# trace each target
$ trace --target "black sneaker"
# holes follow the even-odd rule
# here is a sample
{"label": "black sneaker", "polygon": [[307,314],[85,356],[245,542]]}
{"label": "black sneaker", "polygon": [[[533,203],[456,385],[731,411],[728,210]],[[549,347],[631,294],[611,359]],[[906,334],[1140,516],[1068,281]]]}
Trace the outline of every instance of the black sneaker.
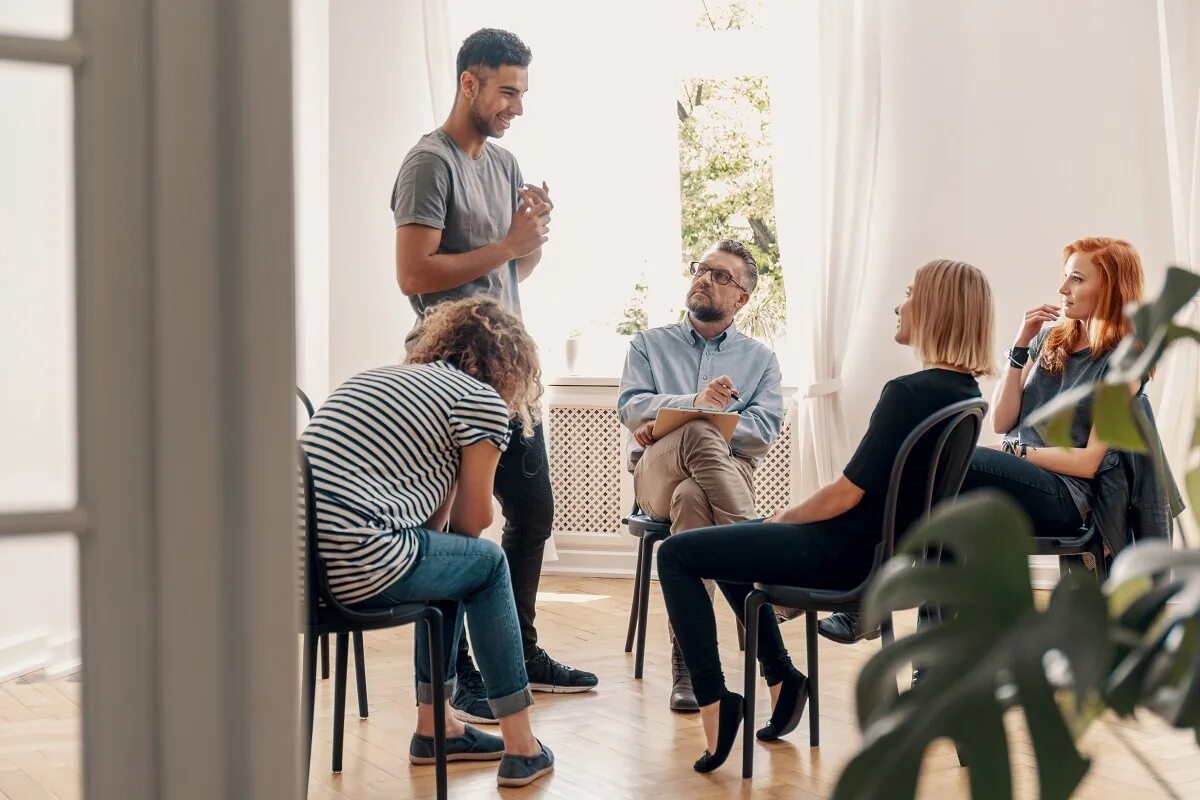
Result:
{"label": "black sneaker", "polygon": [[450,703],[453,716],[461,721],[479,724],[497,724],[498,722],[487,700],[485,685],[479,670],[472,670],[458,677],[456,689]]}
{"label": "black sneaker", "polygon": [[537,654],[525,664],[531,691],[555,693],[576,693],[588,691],[598,686],[598,677],[591,673],[571,668],[555,661],[543,650],[539,648]]}

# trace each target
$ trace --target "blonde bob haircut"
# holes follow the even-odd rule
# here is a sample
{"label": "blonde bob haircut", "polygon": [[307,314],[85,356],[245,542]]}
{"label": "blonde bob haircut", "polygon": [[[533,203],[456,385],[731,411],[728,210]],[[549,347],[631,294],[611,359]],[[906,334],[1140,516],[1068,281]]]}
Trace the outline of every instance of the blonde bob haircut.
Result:
{"label": "blonde bob haircut", "polygon": [[987,278],[981,270],[965,262],[946,260],[935,260],[919,268],[914,277],[911,292],[912,335],[911,343],[919,358],[928,364],[946,364],[966,371],[976,377],[995,374],[993,358],[993,299]]}

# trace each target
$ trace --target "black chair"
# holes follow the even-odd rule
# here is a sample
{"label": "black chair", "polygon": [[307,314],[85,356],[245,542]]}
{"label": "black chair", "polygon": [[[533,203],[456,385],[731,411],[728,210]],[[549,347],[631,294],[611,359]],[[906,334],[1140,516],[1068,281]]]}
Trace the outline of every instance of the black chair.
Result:
{"label": "black chair", "polygon": [[1079,557],[1085,554],[1091,554],[1095,561],[1095,574],[1100,583],[1107,579],[1107,568],[1103,537],[1096,526],[1088,525],[1080,528],[1075,535],[1060,537],[1034,537],[1031,552],[1037,555],[1048,555],[1060,557],[1060,574],[1070,570]]}
{"label": "black chair", "polygon": [[[356,680],[360,719],[367,719],[369,715],[365,667],[365,656],[362,631],[357,631],[352,634],[356,672]],[[322,634],[319,639],[320,647],[321,680],[327,680],[330,676],[329,639],[328,634]],[[309,421],[313,417],[315,412],[313,404],[305,392],[297,387],[297,396],[305,408]]]}
{"label": "black chair", "polygon": [[670,536],[670,522],[658,521],[641,512],[635,500],[631,514],[622,520],[632,534],[639,539],[638,553],[629,623],[624,652],[631,652],[636,633],[637,641],[634,675],[635,679],[642,679],[643,672],[651,567],[653,558],[654,546]]}
{"label": "black chair", "polygon": [[307,736],[305,784],[311,755],[314,715],[318,637],[333,633],[336,638],[334,724],[332,772],[341,773],[342,765],[349,635],[356,634],[356,659],[362,664],[360,645],[362,631],[386,628],[424,621],[429,637],[430,663],[434,716],[437,799],[444,800],[447,796],[445,733],[444,658],[442,639],[443,619],[439,609],[425,603],[406,603],[367,612],[349,608],[336,599],[330,589],[327,575],[317,550],[316,508],[311,467],[305,453],[298,447],[302,484],[304,516],[306,613],[304,639],[304,685],[303,710]]}
{"label": "black chair", "polygon": [[[1151,450],[1145,454],[1118,452],[1114,463],[1107,464],[1094,476],[1092,513],[1087,524],[1068,535],[1057,537],[1034,537],[1032,553],[1059,557],[1060,573],[1064,574],[1073,569],[1083,569],[1082,556],[1091,555],[1095,565],[1094,575],[1102,582],[1107,578],[1107,568],[1112,558],[1126,546],[1144,538],[1170,538],[1173,516],[1184,510],[1176,485],[1161,486],[1154,465],[1155,459],[1163,459],[1161,442],[1148,397],[1140,391],[1134,398],[1133,424]],[[1147,493],[1162,501],[1143,511],[1138,508]]]}
{"label": "black chair", "polygon": [[[631,514],[621,520],[628,528],[630,533],[639,539],[637,564],[635,572],[634,589],[624,652],[628,653],[632,650],[636,633],[637,642],[634,677],[641,680],[643,672],[648,605],[654,546],[671,535],[669,521],[658,521],[641,512],[635,500]],[[737,627],[739,647],[744,650],[744,630],[739,620]]]}
{"label": "black chair", "polygon": [[[770,604],[805,611],[809,692],[810,746],[819,746],[819,691],[817,629],[817,611],[860,613],[863,599],[873,578],[894,553],[898,504],[902,481],[908,470],[924,470],[925,476],[922,516],[928,516],[931,508],[940,502],[957,497],[977,443],[987,406],[983,400],[967,400],[952,405],[928,417],[904,440],[894,461],[885,502],[881,541],[876,548],[874,562],[868,575],[858,586],[846,591],[837,591],[758,583],[745,600],[746,639],[743,738],[743,778],[751,778],[753,770],[754,727],[759,615],[764,605]],[[933,445],[928,464],[908,464],[909,456],[918,443],[929,438]],[[894,640],[890,613],[882,624],[883,646]]]}

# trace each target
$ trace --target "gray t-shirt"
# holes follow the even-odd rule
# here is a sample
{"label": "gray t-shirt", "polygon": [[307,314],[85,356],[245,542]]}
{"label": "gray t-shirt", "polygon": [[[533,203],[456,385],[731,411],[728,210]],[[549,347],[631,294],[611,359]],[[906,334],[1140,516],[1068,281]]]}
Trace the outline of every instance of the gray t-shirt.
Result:
{"label": "gray t-shirt", "polygon": [[[1091,348],[1071,354],[1061,375],[1050,375],[1037,364],[1050,327],[1046,327],[1036,335],[1030,345],[1030,361],[1035,365],[1031,370],[1023,390],[1018,427],[1005,438],[1036,448],[1047,446],[1038,430],[1025,424],[1033,412],[1053,399],[1077,386],[1100,381],[1109,370],[1111,351],[1093,359]],[[1093,423],[1092,397],[1089,397],[1080,403],[1070,431],[1071,446],[1081,448],[1087,445]],[[1055,473],[1065,484],[1084,520],[1089,518],[1092,496],[1091,480]]]}
{"label": "gray t-shirt", "polygon": [[[471,251],[500,240],[507,234],[518,203],[517,189],[524,183],[516,158],[508,151],[487,141],[479,159],[471,159],[441,127],[422,137],[406,156],[400,168],[394,185],[391,202],[396,227],[414,223],[443,230],[438,253],[456,254]],[[516,313],[520,313],[517,266],[515,259],[462,286],[439,292],[411,296],[410,301],[419,321],[428,309],[442,300],[482,295],[496,298]]]}

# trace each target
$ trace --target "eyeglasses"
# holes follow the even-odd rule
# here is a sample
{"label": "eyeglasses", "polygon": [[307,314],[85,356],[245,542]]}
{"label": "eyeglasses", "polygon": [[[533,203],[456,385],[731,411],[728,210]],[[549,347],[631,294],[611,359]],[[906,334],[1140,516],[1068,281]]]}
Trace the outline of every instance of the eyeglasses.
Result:
{"label": "eyeglasses", "polygon": [[694,277],[698,278],[707,273],[712,282],[718,285],[727,285],[731,283],[735,286],[743,291],[749,291],[737,282],[729,272],[724,270],[713,268],[699,261],[692,261],[689,267],[690,272]]}

